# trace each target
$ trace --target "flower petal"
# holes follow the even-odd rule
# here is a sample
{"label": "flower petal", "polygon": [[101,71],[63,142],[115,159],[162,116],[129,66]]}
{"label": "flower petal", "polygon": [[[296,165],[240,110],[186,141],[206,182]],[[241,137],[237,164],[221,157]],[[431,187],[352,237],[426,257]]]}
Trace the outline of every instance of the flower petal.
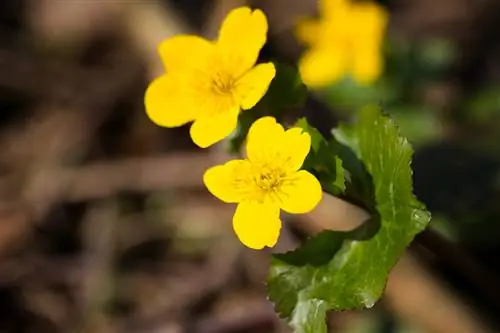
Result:
{"label": "flower petal", "polygon": [[340,48],[313,48],[306,52],[299,62],[299,70],[302,78],[305,84],[313,88],[320,88],[339,80],[343,77],[347,68],[347,60],[345,55]]}
{"label": "flower petal", "polygon": [[241,74],[250,69],[256,62],[260,50],[266,42],[268,26],[266,17],[262,11],[258,9],[253,11],[248,7],[240,7],[231,11],[226,17],[220,29],[217,43],[217,47],[225,54],[233,60],[226,59],[227,61],[237,65]]}
{"label": "flower petal", "polygon": [[380,53],[381,51],[377,49],[375,51],[369,50],[371,51],[360,49],[353,55],[353,69],[352,67],[353,76],[358,83],[363,84],[370,84],[374,82],[381,74],[383,69],[383,63],[382,56]]}
{"label": "flower petal", "polygon": [[311,45],[315,43],[318,39],[320,35],[321,31],[321,25],[320,21],[316,19],[307,18],[299,21],[296,26],[295,33],[296,36],[299,41],[307,45]]}
{"label": "flower petal", "polygon": [[285,212],[296,214],[306,213],[314,209],[321,199],[322,195],[322,189],[318,180],[310,173],[304,170],[301,170],[288,178],[281,188],[282,194],[280,197],[281,201],[281,207]]}
{"label": "flower petal", "polygon": [[383,70],[383,63],[382,48],[383,38],[388,21],[388,14],[382,7],[374,3],[361,3],[352,6],[353,23],[351,26],[353,38],[359,41],[353,45],[353,65],[352,69],[354,78],[360,83],[365,84],[373,83],[381,74]]}
{"label": "flower petal", "polygon": [[282,125],[276,122],[275,118],[271,117],[262,117],[253,123],[247,135],[246,153],[248,158],[252,163],[272,165],[278,166],[289,172],[297,171],[302,165],[310,150],[311,144],[311,139],[309,134],[305,132],[300,128],[292,128],[285,131]]}
{"label": "flower petal", "polygon": [[351,4],[351,2],[347,0],[320,0],[319,3],[319,9],[321,16],[328,19],[333,17],[337,15],[342,11],[345,12]]}
{"label": "flower petal", "polygon": [[279,218],[279,207],[275,205],[252,202],[242,202],[237,207],[233,220],[233,228],[240,241],[246,246],[252,249],[258,250],[264,248],[265,246],[272,247],[277,243],[281,227],[281,222]]}
{"label": "flower petal", "polygon": [[145,96],[145,105],[146,113],[153,122],[160,126],[169,127],[177,127],[185,124],[195,119],[195,109],[190,106],[185,97],[185,93],[173,77],[169,75],[163,75],[151,82],[146,91]]}
{"label": "flower petal", "polygon": [[261,117],[252,124],[247,135],[246,154],[249,160],[253,163],[265,163],[269,161],[275,161],[279,152],[279,149],[277,143],[282,141],[284,134],[284,129],[282,125],[276,122],[274,117],[267,116],[265,117]]}
{"label": "flower petal", "polygon": [[274,64],[269,62],[264,64],[259,64],[244,75],[237,83],[236,89],[237,89],[236,93],[240,102],[241,108],[245,110],[249,109],[255,106],[258,102],[266,93],[276,73]]}
{"label": "flower petal", "polygon": [[296,171],[301,168],[306,158],[309,153],[311,146],[311,138],[309,133],[303,131],[301,128],[296,127],[286,130],[280,149],[281,151],[281,155],[283,159],[282,164],[287,170],[291,170]]}
{"label": "flower petal", "polygon": [[215,166],[210,168],[204,173],[203,180],[205,185],[212,194],[219,199],[227,203],[236,203],[241,201],[246,192],[244,178],[251,173],[250,172],[251,164],[246,160],[233,160],[221,165]]}
{"label": "flower petal", "polygon": [[361,44],[380,44],[386,29],[389,19],[389,15],[386,9],[374,2],[359,2],[352,5],[350,10],[351,22],[350,28],[355,37],[361,38],[365,41]]}
{"label": "flower petal", "polygon": [[220,112],[216,114],[197,118],[190,128],[190,134],[192,139],[195,144],[202,148],[206,148],[227,137],[237,127],[239,108],[233,108],[226,111]]}
{"label": "flower petal", "polygon": [[189,68],[196,68],[202,66],[203,63],[209,60],[215,49],[215,45],[209,41],[197,36],[191,35],[177,35],[163,41],[158,48],[162,61],[168,72],[182,72]]}

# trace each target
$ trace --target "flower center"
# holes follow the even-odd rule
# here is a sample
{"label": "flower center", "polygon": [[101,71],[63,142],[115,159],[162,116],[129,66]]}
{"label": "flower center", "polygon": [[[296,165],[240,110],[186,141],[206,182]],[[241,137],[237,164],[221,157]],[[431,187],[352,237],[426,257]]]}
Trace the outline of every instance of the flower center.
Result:
{"label": "flower center", "polygon": [[275,192],[279,187],[282,183],[284,179],[284,174],[281,170],[274,168],[267,167],[263,167],[258,174],[256,174],[254,178],[254,182],[258,188],[265,192]]}
{"label": "flower center", "polygon": [[212,92],[218,95],[228,95],[232,94],[233,91],[235,86],[236,81],[232,76],[225,73],[220,72],[216,72],[212,78],[211,85]]}

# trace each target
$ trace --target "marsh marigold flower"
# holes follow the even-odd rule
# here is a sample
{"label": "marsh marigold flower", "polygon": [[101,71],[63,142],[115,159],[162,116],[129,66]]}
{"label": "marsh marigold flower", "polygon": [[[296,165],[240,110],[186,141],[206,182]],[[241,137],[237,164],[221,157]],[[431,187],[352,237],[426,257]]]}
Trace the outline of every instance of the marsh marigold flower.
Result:
{"label": "marsh marigold flower", "polygon": [[145,94],[146,112],[150,119],[158,125],[166,127],[177,127],[193,121],[190,132],[193,141],[200,147],[205,148],[225,138],[236,128],[239,111],[251,108],[263,97],[275,75],[275,69],[272,63],[255,65],[261,48],[265,44],[268,27],[266,17],[261,10],[252,10],[247,7],[241,7],[230,12],[222,24],[217,41],[210,41],[194,35],[178,35],[164,41],[159,45],[159,52],[167,73],[152,81]]}
{"label": "marsh marigold flower", "polygon": [[308,86],[316,88],[324,87],[341,79],[347,74],[351,74],[354,79],[361,84],[370,84],[379,77],[383,69],[382,46],[384,33],[387,25],[388,15],[383,7],[371,2],[347,0],[319,0],[320,19],[306,19],[297,25],[297,38],[309,47],[299,62],[299,69],[303,80]]}
{"label": "marsh marigold flower", "polygon": [[225,203],[238,203],[233,219],[233,228],[241,242],[248,247],[254,249],[261,249],[265,246],[272,247],[277,243],[281,226],[280,215],[280,208],[289,213],[306,213],[315,208],[322,196],[322,189],[320,183],[311,173],[300,169],[311,147],[311,136],[300,128],[293,128],[286,130],[272,117],[263,117],[254,122],[248,133],[246,147],[246,159],[232,160],[223,165],[216,166],[208,169],[204,175],[204,182],[210,192]]}

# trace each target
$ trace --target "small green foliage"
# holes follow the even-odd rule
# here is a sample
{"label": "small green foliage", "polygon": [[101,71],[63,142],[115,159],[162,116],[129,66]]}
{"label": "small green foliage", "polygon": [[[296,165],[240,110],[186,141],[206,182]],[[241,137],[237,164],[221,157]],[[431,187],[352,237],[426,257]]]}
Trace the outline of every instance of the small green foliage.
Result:
{"label": "small green foliage", "polygon": [[[360,113],[358,121],[353,125],[343,124],[333,131],[335,139],[329,145],[322,139],[320,146],[341,145],[352,152],[352,156],[338,147],[339,156],[343,158],[343,166],[350,175],[348,187],[356,185],[365,189],[359,197],[370,210],[373,217],[360,227],[350,232],[325,231],[307,241],[303,247],[289,253],[274,255],[268,279],[268,290],[270,299],[274,302],[277,312],[288,320],[295,332],[306,333],[326,332],[325,315],[327,310],[342,310],[372,307],[382,294],[389,272],[416,234],[424,230],[430,221],[430,215],[414,196],[412,189],[412,171],[410,165],[413,151],[406,139],[400,136],[392,120],[385,116],[376,108],[367,108]],[[304,128],[311,128],[302,120],[298,123]],[[317,135],[314,130],[309,129],[310,133]],[[313,149],[312,155],[321,149]]]}
{"label": "small green foliage", "polygon": [[244,111],[239,115],[238,127],[229,140],[229,153],[237,153],[239,152],[251,125],[254,121],[263,116],[272,116],[281,121],[284,114],[292,108],[299,107],[304,104],[307,95],[307,91],[301,80],[299,73],[295,67],[275,61],[276,75],[270,85],[266,94],[256,106],[250,110]]}
{"label": "small green foliage", "polygon": [[317,129],[309,125],[306,118],[300,118],[294,126],[301,128],[311,136],[311,151],[304,163],[303,168],[311,172],[317,176],[321,183],[324,190],[333,195],[340,195],[344,193],[345,189],[345,174],[341,159],[337,156],[334,145],[329,143],[325,139]]}
{"label": "small green foliage", "polygon": [[397,105],[390,108],[390,116],[398,125],[401,131],[413,145],[420,145],[434,141],[440,138],[443,132],[443,127],[436,111],[433,109],[425,105],[418,105],[414,104],[406,105]]}
{"label": "small green foliage", "polygon": [[238,125],[236,129],[233,133],[229,138],[229,142],[228,151],[231,154],[237,154],[239,153],[248,133],[250,127],[254,121],[258,118],[256,114],[251,112],[242,112],[239,116],[238,121]]}
{"label": "small green foliage", "polygon": [[[296,67],[275,61],[273,62],[276,69],[276,75],[271,84],[267,93],[259,104],[263,104],[267,107],[271,108],[277,112],[282,112],[291,107],[295,107],[303,105],[306,99],[307,93],[306,87],[304,85]],[[276,116],[278,115],[274,114],[272,115]]]}
{"label": "small green foliage", "polygon": [[320,92],[320,94],[329,104],[342,110],[346,110],[355,109],[364,105],[379,102],[382,95],[380,93],[375,85],[366,86],[356,83],[356,81],[349,77],[348,77],[340,81],[331,85]]}

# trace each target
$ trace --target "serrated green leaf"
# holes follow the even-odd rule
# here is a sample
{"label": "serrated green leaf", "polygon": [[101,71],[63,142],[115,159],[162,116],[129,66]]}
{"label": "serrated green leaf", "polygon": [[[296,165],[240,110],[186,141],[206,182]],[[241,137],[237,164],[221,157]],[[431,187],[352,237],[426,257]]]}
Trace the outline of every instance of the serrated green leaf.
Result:
{"label": "serrated green leaf", "polygon": [[229,138],[228,143],[228,149],[227,149],[230,154],[236,154],[240,151],[243,144],[245,140],[249,130],[253,122],[258,119],[258,115],[248,112],[244,112],[239,114],[238,120],[238,124],[236,129]]}
{"label": "serrated green leaf", "polygon": [[228,151],[233,154],[239,152],[250,127],[253,122],[263,116],[272,116],[280,121],[288,109],[300,106],[305,102],[307,91],[301,80],[298,70],[295,67],[278,62],[273,62],[276,69],[276,73],[275,77],[272,81],[266,94],[253,109],[241,112],[238,121],[238,127],[229,139],[229,144]]}
{"label": "serrated green leaf", "polygon": [[280,109],[303,105],[305,101],[307,93],[307,89],[303,83],[299,73],[296,67],[279,62],[273,61],[276,69],[276,75],[272,82],[266,95],[263,99],[262,102],[272,109]]}
{"label": "serrated green leaf", "polygon": [[[325,310],[342,310],[372,307],[380,297],[384,289],[389,272],[416,234],[424,230],[430,221],[430,215],[415,197],[412,190],[412,172],[410,164],[413,151],[406,139],[400,136],[394,123],[375,108],[367,108],[360,113],[358,122],[353,125],[344,124],[333,131],[336,140],[350,149],[363,165],[369,177],[352,161],[343,161],[350,175],[369,189],[363,192],[366,206],[374,205],[373,217],[360,227],[350,232],[325,231],[307,241],[304,246],[292,252],[276,255],[272,259],[268,283],[269,296],[279,314],[287,319],[294,331],[300,333],[326,332]],[[371,194],[373,198],[365,196]]]}
{"label": "serrated green leaf", "polygon": [[414,145],[419,145],[438,140],[443,134],[443,128],[437,112],[430,107],[425,105],[411,104],[403,104],[401,105],[393,105],[390,110],[390,116],[397,123],[400,128],[400,130],[409,140]]}
{"label": "serrated green leaf", "polygon": [[343,168],[342,161],[337,155],[336,151],[325,139],[318,130],[310,125],[305,118],[301,118],[296,122],[295,126],[301,128],[311,136],[311,150],[303,165],[303,169],[307,170],[315,174],[321,183],[324,190],[333,195],[342,195],[345,191],[345,173]]}
{"label": "serrated green leaf", "polygon": [[346,188],[345,181],[345,172],[342,161],[338,156],[335,156],[335,166],[336,174],[335,178],[332,183],[332,187],[331,191],[333,195],[339,195],[345,192]]}
{"label": "serrated green leaf", "polygon": [[296,122],[294,126],[297,127],[301,128],[311,136],[311,148],[313,152],[317,153],[320,148],[321,145],[326,143],[326,141],[320,132],[315,128],[310,125],[305,117],[301,118]]}

